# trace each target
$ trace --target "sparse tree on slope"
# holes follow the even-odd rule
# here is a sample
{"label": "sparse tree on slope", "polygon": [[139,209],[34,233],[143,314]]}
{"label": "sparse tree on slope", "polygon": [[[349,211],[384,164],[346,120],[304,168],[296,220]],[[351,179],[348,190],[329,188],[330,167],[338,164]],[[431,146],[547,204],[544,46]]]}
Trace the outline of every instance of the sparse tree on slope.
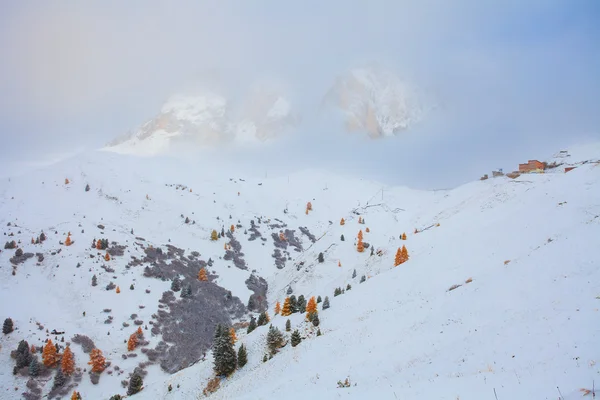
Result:
{"label": "sparse tree on slope", "polygon": [[229,335],[233,345],[234,344],[235,344],[237,340],[237,337],[235,329],[232,326],[229,331]]}
{"label": "sparse tree on slope", "polygon": [[210,241],[217,241],[218,239],[218,234],[216,230],[212,230],[210,239],[212,240]]}
{"label": "sparse tree on slope", "polygon": [[203,281],[208,281],[207,274],[206,275],[206,270],[204,267],[200,269],[198,275],[198,280]]}
{"label": "sparse tree on slope", "polygon": [[291,323],[290,319],[287,319],[285,326],[285,329],[288,333],[291,329]]}
{"label": "sparse tree on slope", "polygon": [[398,265],[402,264],[403,260],[402,252],[401,248],[398,248],[398,249],[395,256],[394,266],[398,266]]}
{"label": "sparse tree on slope", "polygon": [[142,378],[138,373],[134,374],[130,380],[127,392],[127,395],[130,396],[140,392],[143,388],[143,380]]}
{"label": "sparse tree on slope", "polygon": [[42,358],[43,364],[47,367],[53,367],[57,363],[60,357],[55,346],[50,338],[43,349]]}
{"label": "sparse tree on slope", "polygon": [[284,343],[283,333],[277,328],[272,325],[269,327],[269,331],[267,335],[267,344],[271,354],[277,353],[278,349],[282,347]]}
{"label": "sparse tree on slope", "polygon": [[255,329],[256,329],[257,325],[256,320],[253,315],[252,317],[251,315],[251,319],[249,325],[247,329],[247,333],[249,334],[250,333]]}
{"label": "sparse tree on slope", "polygon": [[230,334],[229,329],[221,325],[217,325],[213,344],[214,366],[214,370],[217,375],[228,375],[235,371],[237,363],[237,357]]}
{"label": "sparse tree on slope", "polygon": [[171,285],[171,290],[175,292],[181,290],[181,281],[178,274],[173,279]]}
{"label": "sparse tree on slope", "polygon": [[322,252],[321,251],[318,255],[318,261],[319,263],[323,263],[324,261],[324,256]]}
{"label": "sparse tree on slope", "polygon": [[237,358],[238,368],[241,368],[245,366],[247,362],[247,352],[245,346],[242,344],[239,349],[238,352]]}
{"label": "sparse tree on slope", "polygon": [[277,301],[274,309],[274,314],[277,315],[281,312],[281,306],[279,301]]}
{"label": "sparse tree on slope", "polygon": [[74,356],[68,345],[64,350],[63,355],[61,361],[61,369],[64,375],[71,375],[75,371],[75,367]]}
{"label": "sparse tree on slope", "polygon": [[134,351],[138,344],[138,337],[137,333],[133,333],[135,334],[131,334],[128,340],[127,345],[127,350],[130,351]]}
{"label": "sparse tree on slope", "polygon": [[14,328],[13,320],[11,318],[7,318],[4,320],[2,332],[5,334],[9,334],[9,333],[13,332]]}
{"label": "sparse tree on slope", "polygon": [[341,218],[340,223],[340,225],[343,225],[341,226],[345,225],[345,221],[344,218]]}
{"label": "sparse tree on slope", "polygon": [[298,330],[296,330],[292,333],[291,338],[291,343],[292,347],[296,347],[301,341],[302,340]]}
{"label": "sparse tree on slope", "polygon": [[292,314],[290,299],[289,297],[286,297],[283,307],[281,311],[281,315],[284,316],[288,316]]}
{"label": "sparse tree on slope", "polygon": [[329,308],[330,306],[330,304],[328,296],[326,296],[323,302],[322,309],[325,310]]}
{"label": "sparse tree on slope", "polygon": [[87,363],[92,366],[91,370],[96,373],[100,373],[105,370],[106,361],[101,350],[97,348],[95,348],[91,350],[90,355],[90,361]]}
{"label": "sparse tree on slope", "polygon": [[307,305],[306,308],[306,316],[307,320],[312,321],[312,319],[316,316],[317,312],[317,305],[316,300],[314,296],[312,296],[309,300]]}

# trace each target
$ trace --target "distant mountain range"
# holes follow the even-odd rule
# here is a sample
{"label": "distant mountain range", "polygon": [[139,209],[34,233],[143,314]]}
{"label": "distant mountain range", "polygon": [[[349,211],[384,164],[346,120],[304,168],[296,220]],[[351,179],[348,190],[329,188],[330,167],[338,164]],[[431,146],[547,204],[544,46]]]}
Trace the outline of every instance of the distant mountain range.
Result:
{"label": "distant mountain range", "polygon": [[[299,126],[302,119],[286,91],[271,85],[256,85],[242,101],[230,98],[214,90],[203,90],[193,94],[175,94],[164,104],[159,114],[136,129],[117,138],[108,144],[107,149],[117,152],[152,155],[165,151],[172,145],[178,142],[203,146],[231,143],[244,144],[265,142]],[[427,110],[426,103],[416,88],[405,82],[389,71],[373,67],[363,67],[350,70],[340,75],[326,92],[321,102],[320,112],[325,114],[336,113],[342,116],[345,129],[350,132],[362,132],[373,138],[397,135],[422,120]]]}

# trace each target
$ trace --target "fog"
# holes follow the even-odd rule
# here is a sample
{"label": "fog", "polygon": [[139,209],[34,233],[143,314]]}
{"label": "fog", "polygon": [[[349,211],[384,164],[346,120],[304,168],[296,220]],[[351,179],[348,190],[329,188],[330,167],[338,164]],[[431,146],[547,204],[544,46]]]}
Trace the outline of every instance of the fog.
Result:
{"label": "fog", "polygon": [[[449,187],[474,179],[496,167],[514,168],[519,161],[549,155],[563,147],[600,138],[600,4],[596,1],[420,1],[271,1],[75,1],[34,1],[5,2],[0,7],[0,119],[2,123],[0,157],[12,170],[83,150],[95,149],[156,115],[169,95],[194,88],[200,80],[219,82],[228,93],[242,91],[261,79],[284,82],[297,112],[305,118],[301,128],[258,150],[227,150],[228,162],[260,170],[264,166],[292,170],[305,167],[324,168],[388,182],[426,188]],[[355,66],[376,62],[430,93],[438,108],[420,124],[394,138],[371,140],[362,135],[346,133],[332,121],[313,121],[314,110],[339,74]]]}

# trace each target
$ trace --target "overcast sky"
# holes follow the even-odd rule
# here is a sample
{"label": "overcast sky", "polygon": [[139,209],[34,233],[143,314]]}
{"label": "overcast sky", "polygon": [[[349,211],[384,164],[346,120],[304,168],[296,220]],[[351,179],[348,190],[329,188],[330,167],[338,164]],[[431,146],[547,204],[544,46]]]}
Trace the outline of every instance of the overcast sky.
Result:
{"label": "overcast sky", "polygon": [[493,167],[507,167],[525,159],[540,157],[571,144],[600,138],[600,4],[597,0],[463,1],[342,0],[168,1],[143,0],[115,1],[19,1],[0,4],[0,105],[1,137],[0,156],[5,162],[24,161],[98,147],[155,115],[168,95],[185,88],[208,71],[215,71],[229,83],[229,91],[244,87],[258,79],[277,79],[285,82],[301,113],[317,103],[339,73],[367,62],[381,63],[402,78],[435,93],[442,107],[438,113],[414,129],[390,140],[372,141],[342,133],[334,127],[311,126],[269,148],[273,161],[345,170],[386,181],[422,187],[451,186],[477,177]]}

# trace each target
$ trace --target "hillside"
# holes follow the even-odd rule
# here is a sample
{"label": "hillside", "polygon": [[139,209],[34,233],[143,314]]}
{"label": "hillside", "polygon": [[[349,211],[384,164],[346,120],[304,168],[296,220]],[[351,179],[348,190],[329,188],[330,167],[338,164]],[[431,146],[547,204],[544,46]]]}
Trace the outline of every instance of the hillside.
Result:
{"label": "hillside", "polygon": [[[548,174],[526,174],[513,180],[505,177],[473,182],[449,191],[420,191],[313,171],[260,179],[218,170],[165,158],[137,158],[105,152],[88,153],[19,177],[0,181],[0,226],[6,241],[15,240],[25,256],[15,257],[15,248],[0,251],[0,318],[13,318],[16,331],[0,337],[0,398],[35,398],[36,386],[44,396],[52,389],[53,371],[34,379],[27,389],[27,368],[14,377],[11,353],[22,339],[40,347],[48,337],[63,347],[70,341],[79,371],[64,387],[68,397],[76,387],[84,399],[103,399],[128,390],[124,386],[135,369],[144,376],[144,389],[133,398],[147,399],[168,398],[197,399],[212,376],[212,358],[209,348],[216,323],[236,326],[238,341],[248,347],[248,364],[223,382],[212,399],[328,398],[469,399],[494,398],[494,388],[499,399],[558,398],[557,385],[565,400],[579,399],[598,374],[598,303],[600,275],[595,243],[599,233],[600,145],[573,148],[567,163],[579,166],[567,174],[561,167]],[[247,334],[242,325],[266,306],[273,324],[285,332],[286,317],[272,315],[275,301],[283,302],[290,287],[295,295],[329,297],[331,307],[324,311],[319,303],[320,333],[297,312],[290,317],[292,330],[299,329],[304,340],[296,347],[286,346],[265,363],[267,325]],[[87,350],[73,339],[77,334],[89,337],[110,363],[95,385],[90,381]],[[135,351],[127,351],[126,341],[141,325],[145,338]],[[176,274],[193,295],[181,299],[181,291],[169,291]],[[410,260],[394,268],[395,252],[405,244]],[[108,250],[91,249],[93,239],[108,238]],[[369,247],[359,254],[355,245],[359,229]],[[207,283],[196,279],[202,267],[209,273]],[[41,244],[30,243],[43,231],[48,238]],[[348,378],[352,386],[339,389],[337,383]],[[212,242],[211,230],[226,234]],[[346,289],[342,295],[333,296],[337,287]],[[73,244],[64,246],[69,231]],[[121,289],[105,290],[111,282]]]}

